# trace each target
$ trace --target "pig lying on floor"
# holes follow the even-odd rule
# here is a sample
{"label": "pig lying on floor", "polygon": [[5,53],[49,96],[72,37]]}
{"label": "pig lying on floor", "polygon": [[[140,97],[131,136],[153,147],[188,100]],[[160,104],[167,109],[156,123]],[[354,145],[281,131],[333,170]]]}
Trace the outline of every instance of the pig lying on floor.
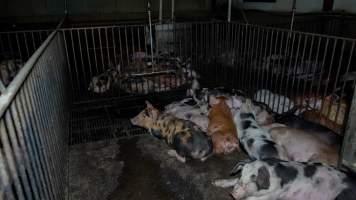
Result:
{"label": "pig lying on floor", "polygon": [[281,147],[286,150],[289,159],[294,161],[305,162],[311,161],[314,162],[320,162],[336,166],[339,159],[339,155],[340,145],[332,145],[325,142],[321,139],[315,134],[299,129],[287,127],[281,124],[271,124],[270,127],[264,127],[270,134],[274,142]]}
{"label": "pig lying on floor", "polygon": [[188,99],[183,99],[182,101],[178,102],[174,102],[166,106],[165,107],[164,113],[168,113],[173,115],[178,118],[191,121],[197,125],[205,132],[207,131],[209,121],[208,116],[208,104],[200,105],[196,104],[196,102],[190,98]]}
{"label": "pig lying on floor", "polygon": [[179,161],[184,162],[186,161],[186,157],[189,157],[203,161],[212,153],[213,149],[211,138],[202,131],[198,126],[191,122],[186,120],[179,119],[170,114],[166,113],[160,113],[158,109],[154,108],[149,102],[146,102],[147,106],[144,110],[140,112],[137,116],[131,119],[131,124],[143,127],[149,130],[152,135],[160,139],[164,139],[174,150],[170,150],[168,153],[171,155],[176,157]]}
{"label": "pig lying on floor", "polygon": [[209,113],[209,118],[208,135],[210,135],[212,139],[214,148],[214,153],[221,154],[219,153],[227,154],[232,152],[235,150],[239,150],[239,143],[237,137],[237,133],[232,114],[229,107],[226,103],[226,97],[219,97],[217,98],[212,98],[211,103],[212,107]]}
{"label": "pig lying on floor", "polygon": [[257,159],[274,158],[282,159],[284,160],[288,160],[287,154],[283,148],[275,143],[272,139],[269,133],[260,127],[257,123],[254,116],[253,111],[251,99],[247,99],[242,105],[240,109],[234,111],[234,122],[237,128],[238,137],[241,144],[244,150],[245,150],[249,157]]}
{"label": "pig lying on floor", "polygon": [[[326,163],[327,164],[336,165],[339,158],[339,153],[341,141],[340,137],[335,133],[328,129],[317,124],[312,123],[290,113],[278,114],[267,114],[271,113],[266,106],[265,109],[262,103],[258,108],[254,113],[262,113],[262,115],[266,117],[260,118],[260,123],[265,125],[261,127],[268,132],[272,140],[285,151],[289,160],[304,162],[310,161]],[[275,120],[267,120],[264,122],[271,122],[275,121],[284,123],[287,125],[283,125],[278,123],[263,123],[263,118],[267,119],[271,117]]]}
{"label": "pig lying on floor", "polygon": [[310,200],[350,200],[355,199],[356,189],[356,181],[346,174],[330,166],[317,163],[302,163],[290,161],[283,161],[275,159],[268,159],[264,160],[246,161],[237,164],[231,173],[236,173],[241,172],[241,177],[232,179],[214,180],[213,185],[220,187],[234,187],[231,194],[235,199],[258,200]]}

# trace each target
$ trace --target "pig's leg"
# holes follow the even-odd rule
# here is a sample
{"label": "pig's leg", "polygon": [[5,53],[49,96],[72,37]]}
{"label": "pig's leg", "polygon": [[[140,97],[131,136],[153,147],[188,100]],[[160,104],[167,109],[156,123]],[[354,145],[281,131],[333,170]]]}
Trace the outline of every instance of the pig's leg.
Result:
{"label": "pig's leg", "polygon": [[169,155],[173,157],[176,157],[178,161],[185,163],[186,162],[186,158],[181,156],[174,150],[168,150],[167,154],[168,152],[168,156]]}
{"label": "pig's leg", "polygon": [[235,179],[219,179],[212,182],[212,184],[218,187],[226,188],[229,187],[236,186],[234,185],[238,184],[238,178],[233,178]]}
{"label": "pig's leg", "polygon": [[213,155],[213,153],[212,153],[207,156],[200,159],[201,162],[204,162],[205,160]]}

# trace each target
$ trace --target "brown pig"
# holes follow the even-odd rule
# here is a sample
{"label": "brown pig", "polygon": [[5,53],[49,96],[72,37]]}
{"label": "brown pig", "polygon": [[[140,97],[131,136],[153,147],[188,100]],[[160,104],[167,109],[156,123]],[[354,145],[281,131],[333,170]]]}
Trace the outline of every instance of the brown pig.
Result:
{"label": "brown pig", "polygon": [[214,149],[214,153],[218,154],[222,153],[227,154],[235,150],[239,150],[239,143],[237,137],[237,132],[230,109],[226,103],[226,97],[218,97],[216,98],[210,98],[210,102],[212,106],[209,115],[209,123],[207,132],[212,138]]}

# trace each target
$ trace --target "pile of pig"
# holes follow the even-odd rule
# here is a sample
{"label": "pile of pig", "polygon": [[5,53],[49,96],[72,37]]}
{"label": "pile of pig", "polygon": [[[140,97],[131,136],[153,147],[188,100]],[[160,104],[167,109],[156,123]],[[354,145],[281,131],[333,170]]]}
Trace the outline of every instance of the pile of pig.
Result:
{"label": "pile of pig", "polygon": [[204,161],[212,155],[217,154],[225,155],[235,151],[246,153],[249,158],[245,160],[239,160],[231,171],[232,178],[213,180],[212,184],[219,187],[233,187],[231,194],[234,199],[261,200],[273,200],[277,199],[294,200],[318,199],[322,200],[343,199],[355,199],[356,193],[356,182],[350,172],[336,168],[339,157],[341,142],[340,136],[328,128],[303,119],[290,112],[279,113],[273,112],[266,104],[257,102],[247,98],[239,91],[226,91],[220,88],[212,89],[200,89],[196,82],[187,92],[191,97],[166,105],[164,110],[160,111],[146,100],[146,108],[131,120],[132,124],[146,128],[151,135],[165,141],[171,148],[167,153],[182,162],[187,162],[188,158]]}
{"label": "pile of pig", "polygon": [[115,67],[114,63],[109,63],[108,69],[102,73],[92,77],[88,87],[88,92],[99,94],[103,94],[111,91],[112,92],[116,90],[122,90],[129,94],[147,94],[155,92],[170,91],[190,84],[192,79],[196,74],[192,72],[191,66],[189,60],[186,62],[182,61],[179,57],[175,57],[168,54],[161,54],[153,56],[152,58],[144,52],[136,52],[131,56],[131,60],[127,65],[123,67],[119,64]]}

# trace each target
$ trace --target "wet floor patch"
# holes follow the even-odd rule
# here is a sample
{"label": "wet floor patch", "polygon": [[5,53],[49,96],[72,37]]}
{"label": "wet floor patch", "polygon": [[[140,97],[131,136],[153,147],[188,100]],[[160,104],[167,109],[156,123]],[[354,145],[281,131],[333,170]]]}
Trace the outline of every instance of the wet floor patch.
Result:
{"label": "wet floor patch", "polygon": [[203,163],[197,160],[188,160],[187,163],[181,163],[167,154],[168,148],[164,142],[147,135],[128,139],[114,140],[105,143],[99,142],[90,144],[76,145],[72,150],[71,154],[72,174],[70,188],[72,199],[82,199],[139,200],[146,199],[169,200],[208,200],[212,199],[227,200],[231,200],[229,193],[232,189],[224,189],[215,187],[210,183],[217,178],[225,178],[229,177],[229,172],[233,164],[238,160],[242,158],[240,154],[236,153],[225,156],[213,156]]}
{"label": "wet floor patch", "polygon": [[118,178],[124,165],[124,163],[116,158],[119,153],[119,147],[116,141],[102,141],[98,142],[92,143],[74,145],[70,147],[69,166],[69,200],[86,200],[105,199],[118,185]]}

